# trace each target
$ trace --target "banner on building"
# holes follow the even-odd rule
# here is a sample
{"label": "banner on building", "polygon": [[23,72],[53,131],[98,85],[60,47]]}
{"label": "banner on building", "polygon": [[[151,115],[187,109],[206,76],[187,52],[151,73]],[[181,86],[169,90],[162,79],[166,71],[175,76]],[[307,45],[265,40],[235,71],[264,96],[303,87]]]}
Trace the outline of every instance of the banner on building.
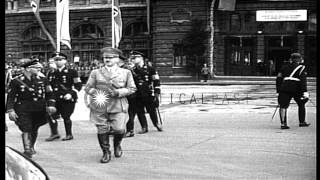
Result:
{"label": "banner on building", "polygon": [[117,48],[119,47],[119,45],[122,35],[122,24],[121,13],[120,9],[119,0],[112,0],[112,47]]}
{"label": "banner on building", "polygon": [[42,30],[46,35],[49,39],[54,48],[55,49],[56,49],[56,45],[54,40],[52,36],[48,31],[43,22],[40,16],[40,11],[39,13],[40,5],[40,0],[30,0],[30,4],[33,12],[34,13],[37,20]]}
{"label": "banner on building", "polygon": [[71,49],[71,40],[69,30],[69,0],[56,0],[56,19],[57,37],[57,52],[60,52],[60,42],[64,44],[70,49]]}
{"label": "banner on building", "polygon": [[307,21],[307,10],[259,10],[257,11],[256,12],[256,21]]}
{"label": "banner on building", "polygon": [[219,3],[218,10],[227,11],[235,11],[236,0],[220,0]]}

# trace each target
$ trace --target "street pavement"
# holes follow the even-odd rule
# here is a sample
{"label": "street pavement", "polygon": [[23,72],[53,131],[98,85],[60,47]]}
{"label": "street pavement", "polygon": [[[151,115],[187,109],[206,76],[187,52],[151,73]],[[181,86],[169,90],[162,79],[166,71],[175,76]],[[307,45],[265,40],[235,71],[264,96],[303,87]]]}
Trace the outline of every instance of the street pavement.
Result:
{"label": "street pavement", "polygon": [[[312,124],[308,127],[298,127],[297,106],[293,101],[288,110],[288,122],[291,129],[281,130],[278,112],[272,117],[277,105],[276,93],[273,85],[203,85],[163,85],[162,90],[160,110],[164,128],[164,132],[158,132],[148,117],[149,131],[146,135],[137,134],[133,137],[124,139],[122,145],[124,156],[116,159],[112,154],[112,160],[107,164],[101,164],[99,160],[102,154],[98,143],[95,126],[89,121],[89,109],[85,107],[83,100],[84,91],[80,92],[75,112],[72,117],[73,123],[73,131],[75,139],[71,141],[62,141],[44,142],[50,133],[48,124],[40,128],[38,140],[36,146],[37,153],[32,159],[42,166],[52,180],[123,180],[127,179],[138,180],[144,180],[163,179],[167,180],[230,179],[270,179],[309,180],[316,179],[316,86],[308,87],[312,99],[306,104],[307,110],[306,120]],[[6,119],[9,130],[6,134],[6,145],[22,151],[23,149],[19,130],[12,122]],[[65,135],[63,122],[59,120],[59,131],[61,135]],[[135,132],[142,128],[136,118],[135,123]]]}

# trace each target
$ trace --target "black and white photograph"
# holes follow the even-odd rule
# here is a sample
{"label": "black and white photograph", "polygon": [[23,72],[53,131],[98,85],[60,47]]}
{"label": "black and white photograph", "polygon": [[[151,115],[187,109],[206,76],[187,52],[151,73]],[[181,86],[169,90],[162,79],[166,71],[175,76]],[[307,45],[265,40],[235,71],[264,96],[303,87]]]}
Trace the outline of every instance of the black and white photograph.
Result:
{"label": "black and white photograph", "polygon": [[5,83],[5,180],[229,180],[317,180],[317,172],[317,4],[317,0],[5,0],[4,39]]}

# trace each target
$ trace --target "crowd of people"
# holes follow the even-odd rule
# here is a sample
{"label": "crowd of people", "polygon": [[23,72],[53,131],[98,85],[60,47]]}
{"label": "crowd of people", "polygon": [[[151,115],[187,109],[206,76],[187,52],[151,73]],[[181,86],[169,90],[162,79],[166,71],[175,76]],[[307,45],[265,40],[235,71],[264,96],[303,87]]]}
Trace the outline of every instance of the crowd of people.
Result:
{"label": "crowd of people", "polygon": [[159,109],[160,81],[159,75],[150,62],[146,61],[143,53],[136,51],[131,51],[129,60],[125,58],[121,50],[114,48],[105,47],[101,51],[103,62],[86,63],[82,64],[74,63],[68,63],[67,56],[62,53],[56,53],[46,62],[39,62],[38,58],[22,59],[18,64],[10,63],[6,63],[6,111],[11,121],[14,121],[22,133],[22,140],[25,156],[31,158],[36,153],[35,148],[35,144],[38,134],[38,129],[48,122],[51,132],[50,136],[44,140],[50,142],[61,138],[58,130],[58,119],[63,119],[65,130],[65,137],[61,140],[68,141],[73,139],[71,114],[73,114],[78,97],[78,93],[82,88],[84,83],[84,90],[91,100],[87,105],[90,109],[90,114],[89,119],[96,126],[98,141],[103,153],[100,163],[108,163],[111,159],[109,136],[113,136],[114,156],[118,158],[122,156],[121,142],[124,137],[133,137],[135,132],[133,127],[135,115],[137,116],[142,128],[139,134],[143,134],[148,132],[148,126],[145,114],[147,111],[154,126],[158,131],[162,131],[162,124]]}

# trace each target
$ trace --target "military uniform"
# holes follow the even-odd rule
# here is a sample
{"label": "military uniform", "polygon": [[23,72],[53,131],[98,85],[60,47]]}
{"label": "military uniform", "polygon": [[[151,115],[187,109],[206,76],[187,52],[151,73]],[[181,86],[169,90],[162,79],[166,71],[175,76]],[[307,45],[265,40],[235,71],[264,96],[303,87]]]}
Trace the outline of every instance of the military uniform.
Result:
{"label": "military uniform", "polygon": [[278,102],[280,107],[280,111],[281,129],[288,129],[287,122],[287,109],[289,105],[292,98],[295,100],[298,106],[299,126],[301,127],[306,126],[311,125],[305,122],[305,115],[306,111],[305,108],[305,104],[309,97],[307,90],[307,74],[305,70],[305,66],[295,62],[300,60],[302,56],[298,53],[294,53],[290,55],[294,62],[285,64],[280,70],[276,80],[277,93],[279,93]]}
{"label": "military uniform", "polygon": [[[25,153],[27,156],[31,157],[31,155],[35,153],[34,147],[38,133],[38,128],[43,125],[46,124],[48,116],[47,111],[47,106],[51,107],[55,106],[55,100],[52,88],[45,76],[39,75],[32,76],[28,77],[24,72],[14,78],[11,82],[9,88],[8,95],[7,110],[9,113],[9,118],[13,118],[10,113],[14,112],[18,117],[14,119],[16,124],[22,132],[22,137]],[[21,66],[28,67],[32,67],[36,65],[38,66],[37,61],[30,61]]]}
{"label": "military uniform", "polygon": [[[76,91],[71,88],[73,87],[80,92],[82,85],[77,72],[64,66],[62,69],[56,69],[55,71],[48,73],[48,79],[53,89],[56,98],[56,102],[57,112],[50,117],[49,123],[51,130],[51,136],[45,140],[50,141],[60,138],[57,129],[58,124],[57,120],[60,116],[63,118],[65,127],[66,137],[61,140],[69,140],[73,139],[72,130],[72,122],[70,118],[75,108],[75,104],[77,101],[78,96]],[[54,57],[55,61],[66,57],[62,55],[63,56],[58,56]]]}
{"label": "military uniform", "polygon": [[113,141],[114,145],[114,151],[115,157],[121,157],[122,153],[120,144],[125,133],[127,120],[128,120],[128,102],[126,97],[136,91],[136,89],[131,72],[128,70],[120,68],[115,64],[115,58],[118,58],[121,51],[114,48],[104,48],[101,50],[106,66],[92,71],[86,84],[85,89],[86,94],[90,96],[92,100],[88,105],[90,108],[90,120],[96,125],[99,144],[103,152],[103,156],[100,163],[106,163],[110,161],[111,157],[109,138],[110,134],[114,135]]}
{"label": "military uniform", "polygon": [[[135,103],[135,110],[142,128],[142,131],[139,133],[144,133],[148,132],[148,127],[147,120],[145,114],[145,108],[149,114],[153,124],[157,129],[158,131],[162,131],[162,127],[159,121],[158,116],[157,109],[159,106],[160,84],[160,79],[158,74],[155,68],[144,63],[142,67],[136,65],[133,69],[133,76],[137,89]],[[135,51],[131,53],[131,57],[137,55],[144,56],[139,52]]]}

